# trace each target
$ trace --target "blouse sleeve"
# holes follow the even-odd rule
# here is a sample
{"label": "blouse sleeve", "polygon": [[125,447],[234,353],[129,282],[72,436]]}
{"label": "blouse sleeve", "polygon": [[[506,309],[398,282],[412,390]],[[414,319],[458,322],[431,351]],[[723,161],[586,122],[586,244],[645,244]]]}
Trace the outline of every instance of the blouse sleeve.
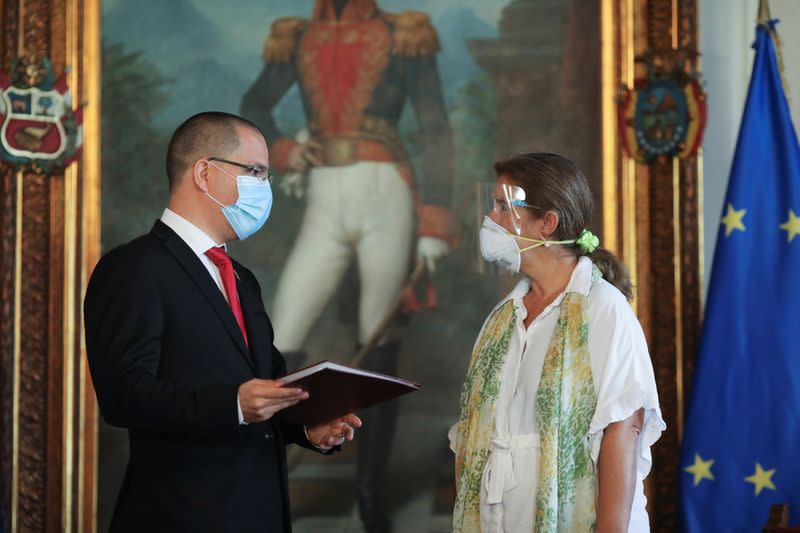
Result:
{"label": "blouse sleeve", "polygon": [[638,320],[624,297],[620,295],[609,302],[602,302],[590,309],[589,324],[589,345],[592,361],[593,377],[597,394],[597,403],[594,416],[590,424],[589,433],[592,461],[597,464],[605,428],[612,423],[624,420],[641,408],[645,410],[643,427],[638,444],[637,478],[645,479],[652,465],[651,447],[667,427],[661,415],[653,369],[645,338]]}

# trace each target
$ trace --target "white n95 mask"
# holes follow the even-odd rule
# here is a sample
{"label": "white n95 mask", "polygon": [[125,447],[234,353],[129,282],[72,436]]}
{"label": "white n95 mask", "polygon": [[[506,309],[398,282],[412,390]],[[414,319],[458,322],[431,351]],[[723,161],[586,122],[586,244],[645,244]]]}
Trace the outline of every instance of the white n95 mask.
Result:
{"label": "white n95 mask", "polygon": [[[593,246],[589,253],[597,247],[597,238],[585,229],[580,239],[565,240],[559,241],[534,239],[513,234],[487,216],[486,217],[479,233],[479,237],[482,255],[486,261],[493,263],[515,273],[519,271],[521,263],[521,253],[541,246],[545,246],[574,243],[583,240],[585,236],[594,240]],[[525,248],[520,248],[517,240],[533,243]]]}
{"label": "white n95 mask", "polygon": [[482,255],[487,262],[495,264],[512,272],[519,272],[521,260],[520,249],[513,235],[504,228],[486,216],[479,233],[479,238]]}

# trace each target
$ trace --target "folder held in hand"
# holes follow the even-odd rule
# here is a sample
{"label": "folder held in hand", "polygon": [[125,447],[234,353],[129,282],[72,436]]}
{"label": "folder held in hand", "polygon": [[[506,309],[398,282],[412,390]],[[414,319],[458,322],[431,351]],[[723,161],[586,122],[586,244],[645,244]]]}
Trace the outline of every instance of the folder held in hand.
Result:
{"label": "folder held in hand", "polygon": [[398,378],[325,360],[279,378],[284,384],[303,389],[309,393],[309,398],[279,412],[278,416],[286,422],[309,426],[317,425],[380,403],[420,389],[418,384]]}

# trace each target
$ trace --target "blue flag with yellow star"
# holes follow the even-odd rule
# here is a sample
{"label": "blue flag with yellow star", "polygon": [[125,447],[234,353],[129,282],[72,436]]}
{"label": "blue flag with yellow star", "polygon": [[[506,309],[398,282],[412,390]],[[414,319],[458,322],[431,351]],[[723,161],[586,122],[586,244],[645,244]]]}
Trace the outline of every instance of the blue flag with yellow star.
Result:
{"label": "blue flag with yellow star", "polygon": [[681,522],[686,532],[759,532],[767,520],[771,503],[790,503],[790,523],[800,523],[800,147],[792,123],[776,57],[775,21],[757,26],[754,65],[733,162],[717,242],[694,381],[687,417],[681,454]]}

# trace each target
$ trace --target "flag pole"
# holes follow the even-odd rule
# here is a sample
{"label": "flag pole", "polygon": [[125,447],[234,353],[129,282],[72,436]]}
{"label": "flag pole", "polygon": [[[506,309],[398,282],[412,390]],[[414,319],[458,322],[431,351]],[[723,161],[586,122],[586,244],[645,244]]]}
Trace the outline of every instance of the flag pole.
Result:
{"label": "flag pole", "polygon": [[769,0],[760,0],[759,5],[758,24],[763,25],[767,25],[771,19],[769,4]]}
{"label": "flag pole", "polygon": [[759,9],[757,23],[767,29],[773,41],[780,75],[785,95],[788,101],[789,95],[789,89],[784,70],[782,50],[782,43],[778,34],[773,25],[769,24],[772,20],[769,4],[769,0],[759,0]]}

